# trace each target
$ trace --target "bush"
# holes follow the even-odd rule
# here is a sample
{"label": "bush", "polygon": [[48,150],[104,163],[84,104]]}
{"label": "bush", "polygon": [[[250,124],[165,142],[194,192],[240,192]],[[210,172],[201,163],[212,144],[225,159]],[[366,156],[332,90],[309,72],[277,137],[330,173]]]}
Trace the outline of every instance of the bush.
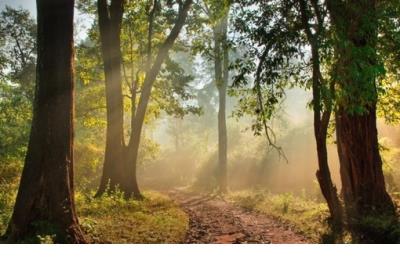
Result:
{"label": "bush", "polygon": [[78,190],[87,190],[94,189],[98,185],[99,179],[101,175],[103,159],[103,150],[92,144],[87,144],[78,142],[75,144],[74,151],[75,162],[74,166],[75,176],[75,180],[76,186]]}
{"label": "bush", "polygon": [[18,157],[6,156],[8,157],[1,157],[0,160],[0,182],[5,181],[9,182],[13,182],[21,173],[23,166],[23,159],[22,159]]}
{"label": "bush", "polygon": [[398,221],[392,217],[382,216],[377,215],[373,216],[368,216],[362,219],[358,225],[354,225],[355,233],[355,241],[363,243],[396,243],[400,244],[400,226]]}

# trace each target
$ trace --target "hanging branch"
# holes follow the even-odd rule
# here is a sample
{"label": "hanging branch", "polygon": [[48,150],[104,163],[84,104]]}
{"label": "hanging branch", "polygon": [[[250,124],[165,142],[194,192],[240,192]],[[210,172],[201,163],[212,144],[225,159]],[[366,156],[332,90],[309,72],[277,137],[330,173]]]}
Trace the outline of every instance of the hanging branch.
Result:
{"label": "hanging branch", "polygon": [[263,100],[261,88],[260,81],[262,69],[262,66],[264,63],[268,54],[269,49],[267,47],[260,58],[260,61],[257,68],[255,76],[255,84],[253,89],[257,92],[257,99],[261,115],[261,118],[265,133],[268,143],[268,145],[275,149],[278,153],[280,157],[284,158],[288,164],[288,160],[284,152],[282,147],[277,145],[276,142],[276,136],[272,128],[267,124],[267,120],[265,116],[265,113]]}

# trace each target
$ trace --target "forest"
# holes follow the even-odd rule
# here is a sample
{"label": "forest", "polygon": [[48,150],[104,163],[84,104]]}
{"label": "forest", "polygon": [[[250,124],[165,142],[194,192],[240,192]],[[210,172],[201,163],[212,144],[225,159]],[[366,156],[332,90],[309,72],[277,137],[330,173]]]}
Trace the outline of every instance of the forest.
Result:
{"label": "forest", "polygon": [[267,244],[331,244],[400,243],[400,0],[56,0],[0,0],[0,243],[139,244],[161,243],[172,244],[240,243]]}

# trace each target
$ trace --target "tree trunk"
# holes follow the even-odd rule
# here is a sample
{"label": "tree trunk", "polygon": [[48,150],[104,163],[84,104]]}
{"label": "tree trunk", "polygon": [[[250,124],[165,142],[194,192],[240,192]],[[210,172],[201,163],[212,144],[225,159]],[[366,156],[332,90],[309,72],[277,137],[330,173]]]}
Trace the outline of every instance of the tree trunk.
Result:
{"label": "tree trunk", "polygon": [[339,199],[336,188],[332,180],[328,161],[327,142],[326,144],[328,127],[331,114],[331,105],[330,100],[327,100],[326,106],[327,110],[323,110],[321,118],[321,89],[322,85],[319,80],[320,75],[319,58],[319,53],[315,50],[313,53],[313,99],[314,121],[314,133],[316,142],[318,163],[318,169],[316,172],[316,176],[322,193],[327,203],[330,213],[332,221],[334,226],[341,227],[343,219],[343,213],[342,206]]}
{"label": "tree trunk", "polygon": [[373,214],[394,214],[394,205],[389,195],[386,190],[380,154],[379,155],[376,121],[376,106],[368,107],[368,113],[361,115],[352,115],[347,113],[343,107],[339,107],[336,117],[338,150],[340,165],[341,178],[343,186],[342,191],[348,216],[356,220],[361,217]]}
{"label": "tree trunk", "polygon": [[317,149],[318,167],[316,174],[317,179],[322,193],[327,203],[334,226],[341,226],[343,219],[343,212],[342,208],[337,192],[335,185],[333,184],[329,167],[326,141],[327,137],[327,130],[329,123],[330,111],[324,111],[323,116],[327,121],[326,123],[322,122],[325,120],[317,120],[315,112],[314,115],[314,131],[316,142]]}
{"label": "tree trunk", "polygon": [[167,57],[169,51],[172,47],[181,30],[185,23],[188,12],[192,4],[193,0],[186,0],[179,9],[179,13],[176,21],[168,36],[159,49],[158,53],[152,66],[146,73],[145,79],[141,88],[141,94],[138,105],[132,125],[133,126],[128,147],[127,164],[128,173],[127,195],[131,195],[137,198],[142,198],[137,183],[137,165],[140,142],[144,120],[153,85],[155,81],[163,63]]}
{"label": "tree trunk", "polygon": [[382,215],[386,214],[393,215],[395,211],[393,203],[389,195],[386,191],[381,159],[378,147],[378,138],[376,124],[376,104],[377,100],[376,81],[378,67],[376,51],[377,29],[377,20],[376,1],[370,0],[357,0],[342,2],[331,0],[327,2],[332,21],[336,31],[336,49],[338,56],[337,64],[338,74],[337,80],[339,87],[338,109],[336,115],[337,137],[343,195],[350,224],[357,223],[367,216],[372,215]]}
{"label": "tree trunk", "polygon": [[73,67],[73,18],[74,0],[37,0],[38,37],[37,42],[38,51],[37,62],[37,80],[32,125],[29,144],[14,210],[7,231],[7,241],[12,243],[24,240],[23,238],[46,234],[55,234],[55,243],[86,243],[79,225],[75,210],[73,180],[73,116],[74,94]]}
{"label": "tree trunk", "polygon": [[229,67],[229,55],[227,41],[228,13],[227,13],[214,28],[214,62],[215,80],[218,91],[219,97],[218,126],[218,171],[217,169],[219,190],[222,194],[227,192],[227,140],[226,113],[226,92],[228,83]]}
{"label": "tree trunk", "polygon": [[[322,193],[327,203],[334,226],[341,226],[343,217],[343,212],[337,192],[337,190],[332,181],[331,175],[328,162],[327,144],[326,143],[328,129],[332,106],[332,99],[329,99],[328,93],[324,93],[325,97],[322,96],[322,89],[327,85],[322,79],[322,75],[320,69],[319,39],[324,25],[319,24],[315,33],[312,33],[308,13],[308,1],[302,0],[299,3],[303,27],[311,47],[312,59],[312,86],[313,100],[314,122],[314,133],[316,142],[318,163],[318,169],[316,172],[316,176]],[[313,6],[317,17],[316,21],[319,23],[323,23],[321,19],[318,18],[318,3]],[[322,103],[325,102],[325,110],[322,110]],[[331,91],[333,91],[334,82],[332,85]]]}
{"label": "tree trunk", "polygon": [[110,191],[114,191],[117,187],[123,191],[126,187],[125,158],[125,152],[123,116],[123,97],[122,88],[121,69],[122,57],[120,47],[120,38],[123,10],[123,0],[112,0],[109,6],[106,0],[98,0],[98,6],[99,24],[102,54],[104,65],[106,92],[107,123],[106,134],[106,144],[103,171],[99,188],[96,195],[100,197],[109,187]]}

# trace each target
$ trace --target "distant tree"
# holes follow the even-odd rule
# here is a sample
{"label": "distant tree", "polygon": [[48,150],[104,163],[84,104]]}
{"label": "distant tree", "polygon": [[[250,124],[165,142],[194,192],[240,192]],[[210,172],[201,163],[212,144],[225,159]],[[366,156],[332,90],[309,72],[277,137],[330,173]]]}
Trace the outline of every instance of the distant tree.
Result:
{"label": "distant tree", "polygon": [[73,23],[74,1],[70,0],[53,1],[49,0],[37,0],[37,15],[38,29],[37,41],[38,61],[33,119],[29,144],[14,210],[6,234],[8,242],[22,241],[27,237],[35,237],[42,235],[55,235],[54,241],[58,243],[84,243],[85,239],[79,225],[75,210],[74,198],[73,165],[73,134],[74,102],[73,57]]}
{"label": "distant tree", "polygon": [[219,1],[218,5],[211,7],[220,12],[213,12],[213,15],[218,17],[213,26],[213,32],[214,50],[213,48],[214,61],[215,81],[219,96],[218,115],[218,179],[219,189],[221,193],[226,193],[228,188],[227,179],[227,144],[228,142],[227,137],[226,114],[226,100],[229,77],[229,55],[228,32],[228,27],[229,3],[225,3],[225,1]]}
{"label": "distant tree", "polygon": [[218,153],[217,176],[218,185],[220,193],[226,193],[228,188],[227,175],[227,155],[228,143],[226,119],[226,101],[229,78],[229,56],[230,46],[228,36],[229,13],[231,1],[221,1],[206,0],[196,3],[196,8],[198,9],[197,20],[192,21],[194,32],[192,33],[193,37],[193,48],[194,52],[202,54],[203,57],[214,64],[213,75],[214,85],[218,92]]}

